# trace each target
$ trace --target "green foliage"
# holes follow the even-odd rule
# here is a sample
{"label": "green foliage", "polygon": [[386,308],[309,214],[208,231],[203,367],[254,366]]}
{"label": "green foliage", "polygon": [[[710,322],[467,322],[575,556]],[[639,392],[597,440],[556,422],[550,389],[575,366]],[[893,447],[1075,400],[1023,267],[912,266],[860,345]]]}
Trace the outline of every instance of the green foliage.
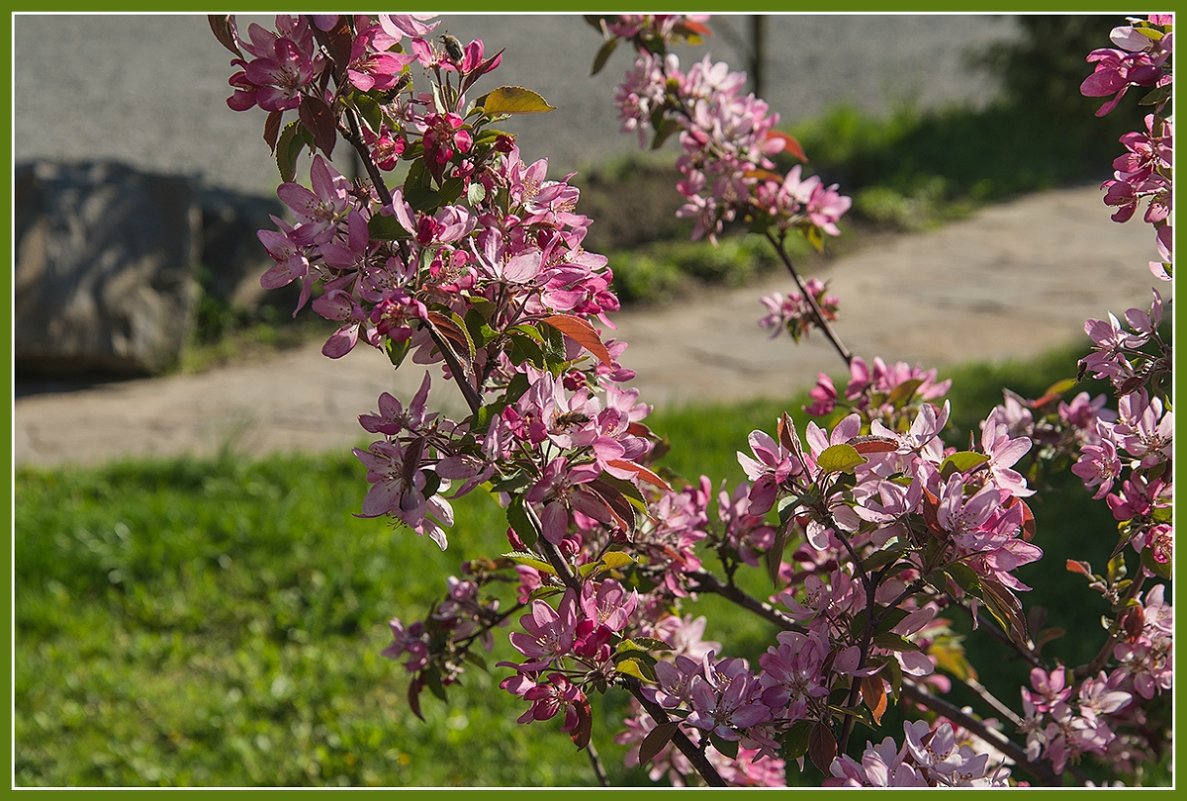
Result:
{"label": "green foliage", "polygon": [[[1095,119],[1093,101],[1075,95],[1078,116],[1065,118],[1039,101],[1003,99],[981,109],[957,107],[925,112],[906,106],[881,119],[847,106],[839,106],[792,129],[811,159],[810,168],[854,198],[854,217],[896,230],[915,230],[965,215],[979,206],[1030,192],[1076,183],[1099,181],[1108,176],[1108,166],[1121,149],[1116,138],[1123,132],[1110,120]],[[1115,114],[1132,121],[1134,115]]]}
{"label": "green foliage", "polygon": [[[405,707],[406,674],[401,665],[382,658],[390,616],[416,620],[442,594],[445,578],[462,559],[507,552],[504,511],[477,493],[460,502],[448,553],[383,521],[355,519],[365,487],[361,465],[347,456],[124,462],[93,470],[19,471],[16,481],[16,777],[18,784],[281,785],[455,785],[590,784],[593,780],[585,755],[574,750],[555,722],[520,726],[513,721],[524,705],[496,687],[504,672],[471,671],[446,705],[426,696],[424,725]],[[1101,604],[1063,566],[1065,557],[1088,558],[1100,569],[1114,541],[1109,513],[1070,478],[1034,506],[1044,561],[1019,573],[1034,589],[1024,601],[1049,608],[1049,624],[1073,633],[1048,647],[1074,663],[1099,646]],[[804,397],[670,410],[648,421],[673,442],[663,465],[693,479],[703,471],[716,483],[743,479],[735,454],[752,428],[772,429],[780,412],[789,411],[802,431]],[[1079,352],[1070,350],[1026,364],[956,369],[952,398],[956,430],[970,427],[998,401],[1003,383],[1034,394],[1046,388],[1041,378],[1068,372]],[[771,641],[767,624],[715,597],[704,597],[693,611],[711,617],[706,637],[724,642],[726,651],[755,660]],[[646,784],[645,772],[621,768],[623,749],[610,741],[620,725],[623,697],[614,693],[595,706],[594,736],[614,782]],[[980,678],[1009,704],[1026,667],[1003,656],[995,641],[974,633],[965,641],[976,665],[993,664]],[[738,574],[746,587],[761,595],[770,588],[759,569]],[[500,633],[488,664],[514,655]]]}
{"label": "green foliage", "polygon": [[[633,303],[667,302],[705,286],[742,286],[778,267],[767,244],[759,237],[738,236],[722,239],[717,248],[702,242],[680,241],[662,241],[628,250],[610,252],[608,256],[614,273],[614,288],[624,304]],[[793,257],[801,256],[808,247],[800,239],[789,240]]]}

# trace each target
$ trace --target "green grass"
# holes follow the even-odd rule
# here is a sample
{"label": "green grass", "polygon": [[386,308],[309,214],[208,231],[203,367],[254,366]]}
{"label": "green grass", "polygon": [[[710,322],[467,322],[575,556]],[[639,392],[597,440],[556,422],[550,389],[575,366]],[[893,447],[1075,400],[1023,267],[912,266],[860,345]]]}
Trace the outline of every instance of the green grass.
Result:
{"label": "green grass", "polygon": [[[463,559],[505,551],[503,514],[488,497],[461,501],[449,552],[379,521],[355,519],[365,487],[360,466],[349,454],[321,458],[281,457],[246,463],[232,458],[119,463],[93,470],[19,471],[16,481],[16,781],[24,785],[586,785],[594,781],[584,754],[576,753],[554,724],[515,725],[522,704],[496,688],[498,679],[473,670],[447,706],[426,696],[427,725],[414,718],[403,699],[408,680],[401,666],[378,656],[389,640],[385,622],[392,615],[415,620],[441,592],[446,577]],[[1098,644],[1100,604],[1062,566],[1067,554],[1101,563],[1113,540],[1108,512],[1070,481],[1036,508],[1046,560],[1021,575],[1037,589],[1027,601],[1049,606],[1053,621],[1075,633],[1053,646],[1080,655]],[[756,426],[770,430],[778,413],[803,405],[800,399],[655,413],[652,423],[674,443],[665,464],[690,477],[704,471],[716,481],[742,478],[733,454]],[[1034,363],[958,369],[952,397],[958,425],[968,427],[998,400],[1003,382],[1029,394],[1043,390],[1044,379],[1073,373],[1076,352],[1064,352]],[[709,635],[751,659],[764,650],[772,632],[763,624],[710,599],[701,606],[714,617]],[[644,775],[621,767],[622,749],[612,743],[624,701],[613,695],[598,707],[595,738],[615,783],[646,784]],[[988,684],[1014,700],[1020,668],[991,647],[984,652]],[[513,652],[501,641],[491,663]]]}

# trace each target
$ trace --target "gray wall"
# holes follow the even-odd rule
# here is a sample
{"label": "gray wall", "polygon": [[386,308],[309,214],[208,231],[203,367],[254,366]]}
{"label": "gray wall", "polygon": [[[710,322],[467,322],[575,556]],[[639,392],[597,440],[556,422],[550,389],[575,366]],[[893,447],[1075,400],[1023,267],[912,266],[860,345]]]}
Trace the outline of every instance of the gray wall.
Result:
{"label": "gray wall", "polygon": [[[18,15],[15,20],[15,153],[18,160],[36,157],[60,159],[115,158],[146,169],[202,175],[211,184],[271,194],[277,181],[260,134],[263,112],[232,113],[225,105],[230,56],[211,36],[204,17],[197,15],[102,15]],[[963,56],[970,46],[987,46],[1016,35],[1012,18],[997,16],[919,16],[782,15],[769,18],[766,100],[789,122],[816,114],[834,102],[849,102],[873,113],[885,113],[899,103],[913,101],[922,106],[984,102],[995,89],[990,80],[967,69]],[[631,63],[627,48],[619,48],[598,80],[587,77],[599,39],[580,17],[499,14],[446,16],[441,27],[465,40],[481,35],[490,49],[507,48],[498,81],[535,88],[559,108],[555,112],[509,122],[506,127],[520,132],[525,157],[548,155],[558,172],[635,150],[635,137],[620,134],[612,102],[613,86]],[[709,52],[741,69],[745,63],[731,44],[737,39],[722,32],[688,55]],[[746,35],[748,18],[720,16],[710,23]]]}

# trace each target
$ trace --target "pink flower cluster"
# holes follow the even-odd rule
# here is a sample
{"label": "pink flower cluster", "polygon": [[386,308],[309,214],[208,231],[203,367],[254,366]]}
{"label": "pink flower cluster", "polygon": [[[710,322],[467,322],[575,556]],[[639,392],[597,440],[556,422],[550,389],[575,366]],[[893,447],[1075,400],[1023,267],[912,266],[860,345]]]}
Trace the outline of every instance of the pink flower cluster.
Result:
{"label": "pink flower cluster", "polygon": [[1128,151],[1113,161],[1114,178],[1103,183],[1106,204],[1116,209],[1112,218],[1120,223],[1129,220],[1143,201],[1147,204],[1144,219],[1155,227],[1159,259],[1150,263],[1151,272],[1161,280],[1171,280],[1173,253],[1172,211],[1173,127],[1170,105],[1173,80],[1173,15],[1151,15],[1147,20],[1131,19],[1130,24],[1113,28],[1109,38],[1116,47],[1093,50],[1086,59],[1094,65],[1094,72],[1081,84],[1081,93],[1089,97],[1110,97],[1097,112],[1098,117],[1110,113],[1132,86],[1153,90],[1142,100],[1143,105],[1153,105],[1155,110],[1144,117],[1144,130],[1125,134],[1120,140]]}
{"label": "pink flower cluster", "polygon": [[[786,332],[797,342],[804,338],[817,323],[812,307],[801,293],[791,292],[785,296],[781,293],[777,292],[763,297],[759,301],[767,308],[767,314],[760,318],[759,326],[771,332],[771,338],[775,338],[782,332]],[[827,293],[827,283],[811,277],[805,283],[805,288],[812,296],[825,319],[830,322],[836,319],[840,299]]]}
{"label": "pink flower cluster", "polygon": [[784,176],[774,173],[773,156],[786,150],[804,158],[795,140],[775,129],[779,118],[764,101],[745,91],[746,76],[707,56],[682,72],[678,58],[667,50],[676,27],[651,29],[642,37],[632,18],[622,18],[607,25],[607,35],[633,40],[639,54],[615,95],[624,132],[637,132],[642,146],[651,134],[656,145],[678,132],[682,153],[676,163],[681,176],[676,187],[686,200],[676,216],[693,220],[693,239],[707,236],[713,242],[726,225],[736,220],[759,221],[781,234],[795,227],[816,236],[839,236],[838,220],[849,208],[852,200],[839,194],[837,185],[825,186],[818,176],[802,178],[799,164]]}
{"label": "pink flower cluster", "polygon": [[842,754],[831,766],[831,777],[824,782],[826,786],[855,787],[1007,787],[1010,771],[988,751],[978,751],[979,741],[972,739],[961,741],[950,722],[944,721],[933,727],[925,721],[904,722],[905,737],[901,748],[888,736],[878,745],[868,744],[859,761]]}

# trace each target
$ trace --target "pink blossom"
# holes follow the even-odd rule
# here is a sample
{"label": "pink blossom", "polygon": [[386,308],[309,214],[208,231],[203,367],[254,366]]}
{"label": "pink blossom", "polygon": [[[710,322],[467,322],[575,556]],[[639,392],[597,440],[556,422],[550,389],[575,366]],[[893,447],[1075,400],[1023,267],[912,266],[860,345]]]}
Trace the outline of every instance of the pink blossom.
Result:
{"label": "pink blossom", "polygon": [[510,637],[511,644],[529,660],[518,667],[521,672],[535,672],[570,654],[575,639],[577,619],[576,596],[571,589],[565,594],[556,611],[543,600],[532,601],[530,613],[519,618],[523,632],[511,632]]}

